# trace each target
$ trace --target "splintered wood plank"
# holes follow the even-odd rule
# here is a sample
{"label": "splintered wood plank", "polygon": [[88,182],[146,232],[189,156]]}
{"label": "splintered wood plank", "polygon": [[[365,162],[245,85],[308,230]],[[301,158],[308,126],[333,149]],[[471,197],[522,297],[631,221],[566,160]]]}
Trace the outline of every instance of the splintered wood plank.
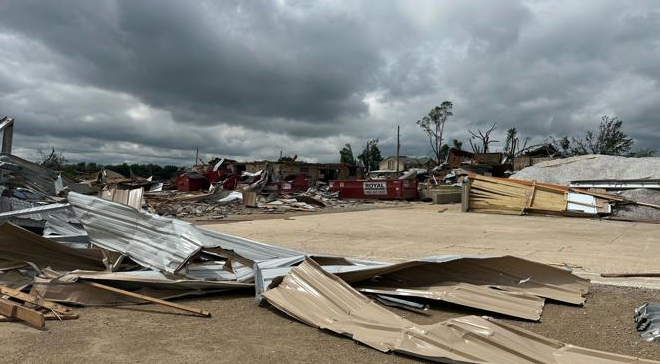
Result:
{"label": "splintered wood plank", "polygon": [[9,296],[25,302],[56,311],[59,314],[69,314],[71,311],[71,309],[61,305],[55,303],[34,295],[24,293],[18,290],[3,286],[0,285],[0,294]]}
{"label": "splintered wood plank", "polygon": [[9,300],[0,297],[0,312],[1,314],[10,318],[14,318],[18,320],[23,321],[37,328],[45,328],[45,318],[43,314],[37,311],[31,309]]}
{"label": "splintered wood plank", "polygon": [[201,316],[208,317],[212,316],[210,312],[192,307],[171,302],[148,296],[124,290],[117,288],[94,282],[81,280],[77,282],[84,284],[115,293],[135,298],[141,299],[146,301],[181,310],[193,313]]}

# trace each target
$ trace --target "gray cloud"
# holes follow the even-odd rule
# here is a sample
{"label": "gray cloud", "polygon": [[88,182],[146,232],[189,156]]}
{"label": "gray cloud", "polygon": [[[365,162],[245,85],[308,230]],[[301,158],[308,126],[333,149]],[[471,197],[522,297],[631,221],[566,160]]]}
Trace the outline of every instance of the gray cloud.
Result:
{"label": "gray cloud", "polygon": [[454,101],[455,116],[447,127],[448,138],[467,139],[467,129],[485,128],[497,120],[500,134],[513,125],[535,141],[595,128],[602,114],[617,114],[625,120],[625,128],[637,141],[637,147],[660,148],[660,86],[660,41],[660,5],[652,1],[463,1],[459,2],[417,1],[314,2],[292,1],[95,1],[69,0],[56,3],[27,0],[5,0],[0,7],[0,93],[0,113],[16,117],[19,151],[30,157],[37,146],[52,145],[67,150],[70,159],[107,162],[140,161],[187,163],[196,147],[209,155],[220,154],[243,159],[276,157],[280,150],[311,160],[336,161],[339,148],[348,141],[356,148],[370,138],[380,138],[385,154],[393,153],[395,125],[402,124],[404,154],[420,155],[429,153],[426,138],[413,122],[445,98]]}

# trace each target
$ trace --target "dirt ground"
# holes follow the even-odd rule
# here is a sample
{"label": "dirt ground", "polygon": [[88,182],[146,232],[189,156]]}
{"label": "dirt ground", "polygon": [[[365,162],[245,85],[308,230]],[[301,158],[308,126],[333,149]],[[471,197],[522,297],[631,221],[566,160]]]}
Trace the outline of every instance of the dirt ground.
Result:
{"label": "dirt ground", "polygon": [[[270,307],[259,307],[255,303],[251,292],[236,292],[191,300],[179,300],[183,303],[210,310],[214,315],[211,319],[182,315],[168,309],[152,305],[128,307],[79,309],[80,319],[63,322],[48,321],[48,330],[43,332],[15,323],[3,323],[0,329],[0,363],[64,364],[69,363],[225,363],[329,363],[338,364],[369,363],[411,363],[420,362],[404,356],[385,354],[356,343],[350,339],[318,330],[293,320]],[[585,347],[652,359],[660,359],[660,344],[644,342],[636,333],[632,321],[632,310],[644,300],[660,300],[660,291],[595,285],[584,307],[579,307],[550,303],[546,304],[541,323],[505,320],[538,333]],[[430,323],[481,312],[440,303],[432,305],[431,315],[425,316],[394,309],[411,320],[421,323]]]}
{"label": "dirt ground", "polygon": [[[149,305],[126,307],[77,309],[81,319],[63,322],[48,321],[46,331],[39,331],[17,323],[0,323],[0,363],[160,363],[164,364],[209,362],[220,363],[411,363],[420,361],[403,356],[384,354],[345,338],[306,326],[271,308],[257,306],[250,290],[179,301],[186,304],[211,311],[214,317],[202,318],[182,314],[159,306]],[[307,251],[393,260],[431,254],[464,253],[500,254],[506,252],[538,260],[569,262],[595,272],[604,261],[607,269],[632,270],[637,259],[639,270],[650,270],[658,261],[647,257],[659,256],[658,226],[591,220],[463,214],[454,210],[438,213],[441,207],[434,205],[414,205],[414,207],[294,217],[289,219],[239,222],[210,227],[228,232]],[[584,307],[547,303],[540,323],[499,318],[546,336],[576,345],[650,359],[660,360],[660,343],[646,343],[635,331],[632,319],[633,309],[645,301],[660,301],[660,290],[594,285]],[[486,313],[445,303],[434,303],[428,316],[393,309],[415,322],[432,323],[459,316]]]}

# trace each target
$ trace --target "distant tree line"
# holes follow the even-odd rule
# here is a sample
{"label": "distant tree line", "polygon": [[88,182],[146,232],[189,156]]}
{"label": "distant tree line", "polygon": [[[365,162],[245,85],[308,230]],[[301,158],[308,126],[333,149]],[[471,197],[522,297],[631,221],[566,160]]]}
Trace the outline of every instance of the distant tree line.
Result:
{"label": "distant tree line", "polygon": [[98,172],[105,169],[115,172],[127,177],[139,177],[146,178],[153,176],[154,180],[168,180],[174,177],[181,168],[171,165],[162,166],[154,164],[127,164],[127,163],[111,165],[105,165],[94,163],[81,162],[73,164],[64,164],[60,169],[54,169],[60,171],[66,176],[73,179],[78,179],[83,175]]}
{"label": "distant tree line", "polygon": [[[559,138],[553,137],[541,144],[528,146],[529,138],[521,138],[515,126],[508,129],[505,135],[503,152],[509,160],[533,148],[541,145],[550,144],[565,157],[590,154],[596,154],[635,157],[653,157],[657,152],[653,149],[643,149],[633,150],[634,141],[628,134],[623,131],[623,120],[617,116],[602,116],[598,130],[592,131],[586,131],[584,135],[571,137],[567,135]],[[427,115],[415,122],[427,135],[431,149],[430,153],[438,164],[444,163],[450,148],[462,150],[463,142],[453,138],[451,146],[444,142],[444,135],[445,125],[449,117],[454,115],[452,102],[447,100],[432,108]],[[377,145],[379,140],[375,139],[368,142],[359,156],[355,158],[351,147],[348,143],[340,151],[340,162],[360,166],[367,171],[377,169],[382,157]],[[500,142],[492,137],[493,133],[496,129],[497,123],[493,123],[491,127],[484,131],[479,129],[475,132],[468,129],[468,141],[473,152],[478,154],[492,152],[492,145]]]}

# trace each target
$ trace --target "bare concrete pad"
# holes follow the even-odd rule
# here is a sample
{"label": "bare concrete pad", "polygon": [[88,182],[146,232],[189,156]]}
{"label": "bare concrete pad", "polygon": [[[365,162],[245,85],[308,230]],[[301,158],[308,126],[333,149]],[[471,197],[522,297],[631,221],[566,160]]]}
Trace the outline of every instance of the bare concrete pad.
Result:
{"label": "bare concrete pad", "polygon": [[[447,211],[441,212],[445,207],[440,205],[412,204],[407,207],[321,215],[301,216],[286,220],[269,220],[244,222],[222,225],[208,225],[204,227],[308,252],[343,255],[371,259],[402,260],[429,255],[456,254],[496,255],[510,254],[545,263],[571,266],[593,278],[603,272],[660,271],[656,257],[660,256],[660,225],[652,224],[576,218],[533,216],[515,216],[469,213],[461,213],[459,205],[452,205]],[[610,280],[598,280],[607,284]]]}

